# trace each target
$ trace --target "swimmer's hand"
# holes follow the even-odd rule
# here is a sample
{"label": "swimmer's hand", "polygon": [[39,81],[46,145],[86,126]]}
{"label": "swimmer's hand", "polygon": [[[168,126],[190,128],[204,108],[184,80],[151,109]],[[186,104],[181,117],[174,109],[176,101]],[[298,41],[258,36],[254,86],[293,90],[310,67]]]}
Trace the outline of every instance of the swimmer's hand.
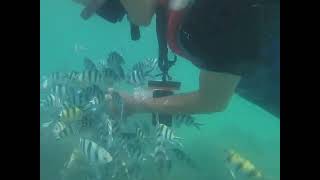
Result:
{"label": "swimmer's hand", "polygon": [[[108,108],[108,111],[112,117],[114,117],[119,116],[122,112],[123,114],[123,116],[126,117],[130,116],[136,113],[141,111],[141,108],[142,100],[140,100],[129,94],[124,92],[117,92],[112,89],[109,89],[105,97],[106,97],[107,104]],[[122,103],[118,101],[116,97],[117,96],[116,94],[120,95]],[[121,109],[121,103],[123,104],[123,109]]]}

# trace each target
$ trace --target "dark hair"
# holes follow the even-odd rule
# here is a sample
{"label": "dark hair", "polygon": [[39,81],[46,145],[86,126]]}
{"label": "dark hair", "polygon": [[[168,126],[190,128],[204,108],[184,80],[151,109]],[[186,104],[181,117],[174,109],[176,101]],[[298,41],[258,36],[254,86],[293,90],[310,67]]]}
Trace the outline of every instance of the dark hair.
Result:
{"label": "dark hair", "polygon": [[96,11],[97,15],[98,15],[110,22],[115,23],[121,21],[126,13],[127,13],[123,6],[122,5],[120,1],[121,0],[108,0],[103,6]]}

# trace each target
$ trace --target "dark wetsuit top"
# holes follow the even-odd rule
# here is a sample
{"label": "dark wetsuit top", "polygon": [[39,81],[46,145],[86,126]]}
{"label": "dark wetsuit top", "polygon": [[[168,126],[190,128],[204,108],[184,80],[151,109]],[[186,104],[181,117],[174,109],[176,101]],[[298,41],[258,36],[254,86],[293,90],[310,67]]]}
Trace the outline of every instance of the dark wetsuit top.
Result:
{"label": "dark wetsuit top", "polygon": [[279,31],[280,27],[279,20],[279,3],[275,2],[270,5],[258,0],[196,0],[187,14],[184,22],[182,22],[178,40],[179,46],[195,58],[191,62],[201,69],[218,72],[222,72],[241,75],[242,79],[237,89],[237,93],[241,96],[260,106],[266,110],[279,117],[280,113],[280,62]]}

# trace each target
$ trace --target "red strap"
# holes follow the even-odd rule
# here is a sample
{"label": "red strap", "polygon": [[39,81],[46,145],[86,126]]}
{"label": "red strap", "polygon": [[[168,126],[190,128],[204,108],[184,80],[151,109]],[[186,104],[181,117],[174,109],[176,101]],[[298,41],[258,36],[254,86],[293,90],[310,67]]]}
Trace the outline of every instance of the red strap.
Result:
{"label": "red strap", "polygon": [[185,12],[185,9],[178,11],[173,11],[171,10],[169,14],[167,34],[167,39],[169,47],[177,54],[181,56],[186,57],[186,56],[183,52],[178,45],[177,40],[177,36],[179,28],[179,26]]}
{"label": "red strap", "polygon": [[[174,10],[169,10],[168,23],[166,36],[168,44],[171,50],[175,52],[177,54],[183,57],[188,58],[188,55],[185,54],[178,45],[177,41],[177,37],[180,24],[184,16],[186,9],[183,9],[178,11]],[[158,0],[159,5],[162,6],[168,6],[168,0]]]}

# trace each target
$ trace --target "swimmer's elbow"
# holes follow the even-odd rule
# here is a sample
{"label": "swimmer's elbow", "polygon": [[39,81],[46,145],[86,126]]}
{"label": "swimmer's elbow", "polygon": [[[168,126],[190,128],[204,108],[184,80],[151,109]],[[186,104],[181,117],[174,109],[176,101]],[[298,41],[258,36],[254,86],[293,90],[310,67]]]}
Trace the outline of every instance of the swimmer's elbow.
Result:
{"label": "swimmer's elbow", "polygon": [[217,106],[219,105],[214,105],[212,106],[213,105],[205,107],[204,106],[203,110],[205,114],[210,114],[219,112],[223,112],[227,109],[227,105],[223,105]]}
{"label": "swimmer's elbow", "polygon": [[202,109],[203,113],[208,114],[210,114],[218,112],[224,112],[227,108],[229,104],[229,101],[218,102],[216,101],[210,101],[206,103],[203,103],[202,105]]}

